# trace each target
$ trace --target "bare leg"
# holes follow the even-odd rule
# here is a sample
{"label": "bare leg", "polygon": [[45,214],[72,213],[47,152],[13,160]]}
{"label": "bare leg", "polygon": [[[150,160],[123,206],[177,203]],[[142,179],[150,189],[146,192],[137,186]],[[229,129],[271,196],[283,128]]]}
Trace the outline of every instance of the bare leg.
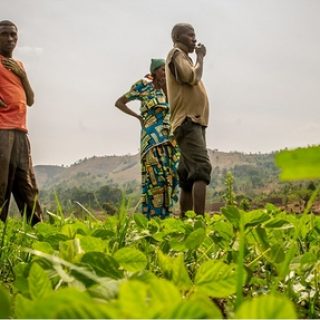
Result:
{"label": "bare leg", "polygon": [[206,189],[206,183],[203,181],[195,181],[193,185],[193,199],[194,209],[195,213],[200,215],[204,215],[205,209]]}
{"label": "bare leg", "polygon": [[190,210],[193,210],[193,201],[192,192],[185,191],[182,189],[181,188],[180,197],[180,212],[181,210],[180,216],[181,218],[185,217],[185,213]]}

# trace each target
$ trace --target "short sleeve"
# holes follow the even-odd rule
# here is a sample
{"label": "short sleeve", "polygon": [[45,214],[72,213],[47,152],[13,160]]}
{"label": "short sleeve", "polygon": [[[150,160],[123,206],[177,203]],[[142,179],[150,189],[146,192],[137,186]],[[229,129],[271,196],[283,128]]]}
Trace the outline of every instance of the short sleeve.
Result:
{"label": "short sleeve", "polygon": [[176,75],[177,79],[183,83],[193,85],[194,83],[195,76],[194,67],[188,59],[180,51],[176,51],[172,61],[174,65],[176,71]]}
{"label": "short sleeve", "polygon": [[124,95],[128,100],[128,101],[137,100],[141,100],[141,93],[144,86],[143,82],[141,79],[134,84],[132,86],[128,92]]}

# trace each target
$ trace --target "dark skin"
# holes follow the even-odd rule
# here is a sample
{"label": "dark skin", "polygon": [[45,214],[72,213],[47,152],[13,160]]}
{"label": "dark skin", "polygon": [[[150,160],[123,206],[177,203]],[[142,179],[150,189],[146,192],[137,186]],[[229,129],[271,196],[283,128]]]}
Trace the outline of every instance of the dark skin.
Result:
{"label": "dark skin", "polygon": [[[144,126],[144,121],[143,117],[139,114],[138,114],[127,106],[128,101],[129,102],[127,98],[123,95],[115,102],[115,106],[121,110],[123,112],[138,119],[139,120],[142,127]],[[152,73],[153,79],[153,85],[155,89],[162,89],[166,95],[165,69],[164,65],[154,71],[153,75]]]}
{"label": "dark skin", "polygon": [[[19,64],[12,58],[13,51],[17,45],[18,35],[17,30],[15,26],[0,26],[0,53],[3,57],[1,58],[1,62],[5,68],[12,72],[20,79],[25,92],[26,93],[27,103],[28,106],[32,106],[34,102],[34,93],[31,87],[26,73],[23,68],[21,68]],[[0,97],[0,107],[4,108],[6,107],[6,103]]]}
{"label": "dark skin", "polygon": [[[179,44],[183,51],[185,51],[187,54],[195,52],[197,57],[196,62],[194,67],[195,73],[195,82],[197,83],[201,80],[203,72],[203,60],[206,53],[206,49],[204,45],[200,43],[196,44],[197,42],[195,32],[192,26],[186,26],[180,28],[174,41]],[[174,57],[170,65],[170,69],[177,78],[179,74],[179,67],[174,64]]]}
{"label": "dark skin", "polygon": [[[176,35],[175,39],[173,39],[175,43],[179,44],[179,47],[187,54],[195,52],[197,57],[196,62],[194,66],[195,78],[195,85],[201,80],[203,72],[203,61],[206,54],[206,49],[204,45],[200,43],[196,44],[197,42],[195,32],[191,25],[180,26]],[[192,210],[197,214],[204,215],[205,211],[206,187],[206,182],[200,180],[194,182],[191,192],[181,189],[180,198],[180,207],[181,217],[184,217],[186,212]],[[175,64],[175,57],[173,57],[172,62],[169,67],[171,71],[174,75],[179,82],[179,63]]]}

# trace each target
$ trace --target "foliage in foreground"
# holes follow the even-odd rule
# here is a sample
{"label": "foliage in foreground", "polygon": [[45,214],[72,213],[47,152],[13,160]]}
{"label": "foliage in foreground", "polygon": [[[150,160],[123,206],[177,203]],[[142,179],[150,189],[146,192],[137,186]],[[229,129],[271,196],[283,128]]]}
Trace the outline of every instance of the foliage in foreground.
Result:
{"label": "foliage in foreground", "polygon": [[[310,204],[302,215],[291,215],[271,205],[260,210],[244,211],[233,205],[230,197],[229,205],[222,209],[222,214],[196,216],[190,211],[186,220],[178,220],[173,218],[148,220],[141,214],[128,216],[123,206],[116,216],[109,217],[104,221],[98,221],[88,210],[89,218],[81,221],[71,216],[65,219],[61,207],[56,214],[50,213],[52,223],[39,223],[33,229],[22,221],[9,220],[6,224],[1,224],[0,249],[0,318],[250,318],[320,318],[319,280],[320,262],[319,237],[320,233],[320,217],[310,213]],[[310,173],[312,178],[319,178],[316,163],[306,166],[299,155],[298,168],[305,166],[299,173],[299,179]],[[290,164],[291,154],[288,158],[278,158],[285,173],[294,178],[294,168]],[[313,198],[320,191],[316,188]],[[310,159],[317,156],[314,152]]]}
{"label": "foliage in foreground", "polygon": [[222,215],[199,217],[190,212],[186,221],[170,218],[163,220],[154,219],[149,221],[141,214],[128,217],[123,207],[116,216],[109,217],[104,221],[96,221],[90,217],[83,221],[71,217],[65,218],[61,215],[55,215],[51,224],[39,223],[32,229],[21,221],[9,220],[6,225],[2,225],[0,268],[2,283],[0,291],[0,316],[18,318],[236,318],[315,318],[320,316],[319,301],[319,282],[320,258],[318,241],[320,232],[320,218],[311,214],[295,216],[282,212],[270,205],[264,209],[246,212],[232,206],[224,207]]}

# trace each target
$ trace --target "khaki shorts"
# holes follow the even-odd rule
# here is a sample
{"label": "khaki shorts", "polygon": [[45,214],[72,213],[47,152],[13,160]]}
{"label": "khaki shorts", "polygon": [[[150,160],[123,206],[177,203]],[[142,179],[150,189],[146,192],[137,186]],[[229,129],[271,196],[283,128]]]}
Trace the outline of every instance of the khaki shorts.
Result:
{"label": "khaki shorts", "polygon": [[205,131],[206,127],[200,125],[195,123],[189,118],[187,117],[183,123],[173,132],[180,149],[181,155],[178,170],[180,187],[186,191],[191,191],[194,181],[203,181],[208,184],[210,183],[212,166],[208,154],[206,146]]}

